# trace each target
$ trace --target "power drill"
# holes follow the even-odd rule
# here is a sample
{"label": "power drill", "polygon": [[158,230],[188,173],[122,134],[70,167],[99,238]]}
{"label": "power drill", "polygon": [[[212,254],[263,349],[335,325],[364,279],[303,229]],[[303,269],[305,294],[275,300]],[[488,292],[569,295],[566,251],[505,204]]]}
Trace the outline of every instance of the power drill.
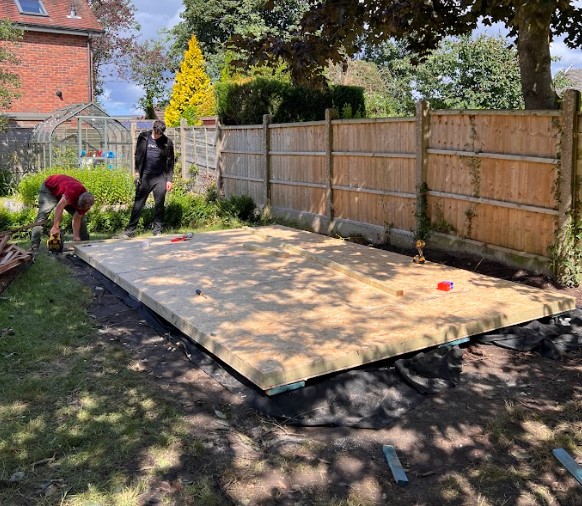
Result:
{"label": "power drill", "polygon": [[48,251],[54,254],[58,254],[63,252],[64,246],[62,230],[58,229],[60,230],[55,234],[50,234],[47,241],[47,245]]}

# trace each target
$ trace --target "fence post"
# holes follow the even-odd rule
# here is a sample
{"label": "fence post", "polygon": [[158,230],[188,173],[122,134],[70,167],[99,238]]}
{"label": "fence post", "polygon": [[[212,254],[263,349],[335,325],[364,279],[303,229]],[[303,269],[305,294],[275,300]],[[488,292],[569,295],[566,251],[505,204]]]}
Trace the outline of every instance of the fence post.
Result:
{"label": "fence post", "polygon": [[268,217],[271,213],[271,170],[270,147],[270,137],[269,126],[272,120],[272,116],[266,113],[263,117],[263,143],[264,165],[264,193],[265,197],[263,209],[263,216]]}
{"label": "fence post", "polygon": [[189,179],[189,175],[190,173],[187,166],[187,157],[186,132],[187,122],[185,118],[180,118],[180,149],[181,157],[180,155],[181,162],[182,178],[185,180]]}
{"label": "fence post", "polygon": [[564,92],[562,103],[560,153],[560,177],[559,182],[558,223],[557,244],[566,245],[569,239],[573,248],[581,248],[580,241],[568,236],[568,230],[573,233],[572,227],[576,226],[576,219],[582,219],[580,212],[580,202],[577,160],[578,115],[580,108],[580,94],[577,90],[569,89]]}
{"label": "fence post", "polygon": [[207,133],[207,128],[208,127],[204,126],[204,132],[205,152],[205,177],[209,176],[208,175],[209,159],[208,140]]}
{"label": "fence post", "polygon": [[[224,180],[222,176],[222,144],[224,141],[224,135],[222,131],[222,126],[219,120],[216,124],[216,189],[218,193],[222,197],[224,197]],[[196,139],[193,140],[196,142]]]}
{"label": "fence post", "polygon": [[326,183],[326,197],[327,219],[328,220],[327,231],[328,235],[332,235],[334,228],[334,210],[333,187],[333,130],[332,121],[335,117],[335,110],[331,109],[325,109],[325,135]]}
{"label": "fence post", "polygon": [[416,209],[415,213],[416,221],[416,226],[415,235],[417,239],[425,239],[429,231],[429,221],[427,203],[427,180],[428,160],[427,156],[428,142],[430,135],[429,105],[427,101],[422,100],[416,103],[416,160],[415,173],[416,203]]}

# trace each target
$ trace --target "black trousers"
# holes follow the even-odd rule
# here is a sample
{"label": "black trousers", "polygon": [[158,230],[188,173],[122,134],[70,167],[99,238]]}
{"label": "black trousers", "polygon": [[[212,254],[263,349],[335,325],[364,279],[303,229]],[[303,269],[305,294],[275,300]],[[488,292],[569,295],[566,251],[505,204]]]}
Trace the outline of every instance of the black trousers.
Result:
{"label": "black trousers", "polygon": [[143,210],[145,204],[149,195],[153,192],[155,207],[153,226],[153,232],[161,232],[163,227],[166,190],[166,182],[165,177],[161,176],[151,177],[144,176],[136,187],[136,193],[129,223],[125,230],[128,233],[133,233],[137,227],[139,219]]}

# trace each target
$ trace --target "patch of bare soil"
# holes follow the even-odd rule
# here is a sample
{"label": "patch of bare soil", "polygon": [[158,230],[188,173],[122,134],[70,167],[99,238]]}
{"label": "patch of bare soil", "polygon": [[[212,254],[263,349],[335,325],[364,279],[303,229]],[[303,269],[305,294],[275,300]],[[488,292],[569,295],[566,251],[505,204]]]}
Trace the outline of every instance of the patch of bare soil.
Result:
{"label": "patch of bare soil", "polygon": [[[180,499],[180,484],[211,476],[216,493],[227,504],[247,505],[378,504],[423,505],[458,504],[582,504],[581,488],[549,454],[546,467],[526,487],[515,473],[535,447],[534,441],[528,447],[526,428],[515,427],[516,435],[501,447],[494,433],[494,426],[510,408],[517,407],[532,415],[558,413],[565,403],[575,401],[582,405],[582,355],[572,353],[563,361],[552,361],[535,354],[510,351],[491,345],[464,345],[463,371],[460,384],[426,400],[388,427],[378,430],[337,427],[292,427],[263,417],[249,408],[238,394],[231,392],[189,361],[179,342],[170,335],[160,335],[118,297],[102,287],[90,267],[83,267],[62,255],[72,273],[94,291],[94,300],[89,310],[99,327],[101,340],[126,349],[133,358],[132,368],[142,372],[144,381],[154,382],[195,428],[192,438],[201,442],[204,449],[195,459],[185,454],[179,466],[171,469],[149,493],[145,504],[193,504]],[[441,260],[447,264],[544,288],[553,288],[545,278],[476,259],[449,256]],[[398,487],[394,481],[382,451],[384,444],[395,445],[410,482],[407,487]],[[582,307],[582,289],[564,291],[575,296]]]}

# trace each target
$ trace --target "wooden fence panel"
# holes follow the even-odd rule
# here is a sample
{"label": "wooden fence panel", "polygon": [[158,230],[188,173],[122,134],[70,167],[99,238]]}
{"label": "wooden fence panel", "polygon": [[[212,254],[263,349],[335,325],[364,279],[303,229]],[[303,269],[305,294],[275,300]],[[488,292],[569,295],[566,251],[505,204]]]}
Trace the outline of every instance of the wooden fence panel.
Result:
{"label": "wooden fence panel", "polygon": [[325,150],[325,122],[307,122],[306,123],[286,124],[284,125],[276,124],[269,125],[270,147],[273,152],[319,152]]}
{"label": "wooden fence panel", "polygon": [[555,158],[559,139],[558,133],[559,111],[431,111],[429,148],[492,153],[500,153]]}
{"label": "wooden fence panel", "polygon": [[275,184],[272,188],[272,205],[273,209],[280,212],[293,211],[297,213],[309,213],[321,216],[324,216],[326,211],[326,196],[324,188],[305,187],[294,185],[279,185]]}
{"label": "wooden fence panel", "polygon": [[368,193],[339,190],[334,190],[334,203],[336,219],[344,219],[354,223],[369,224],[386,230],[395,228],[406,231],[413,231],[415,227],[415,200],[411,198],[403,198],[394,195],[390,196]]}
{"label": "wooden fence panel", "polygon": [[186,161],[189,166],[194,165],[200,170],[215,170],[216,166],[216,150],[215,146],[216,128],[192,127],[185,130],[185,139],[186,143],[185,150]]}
{"label": "wooden fence panel", "polygon": [[428,147],[428,164],[427,183],[429,190],[429,215],[434,229],[448,235],[471,239],[499,247],[545,256],[555,237],[556,218],[558,214],[555,189],[557,175],[560,132],[560,112],[487,111],[482,112],[440,111],[430,114],[430,135]]}
{"label": "wooden fence panel", "polygon": [[539,214],[515,208],[503,207],[448,198],[442,198],[429,195],[428,204],[432,225],[435,231],[500,247],[529,253],[535,255],[546,256],[548,247],[553,242],[556,216],[548,214]]}
{"label": "wooden fence panel", "polygon": [[271,205],[274,210],[304,212],[322,216],[326,214],[325,187],[326,176],[325,157],[325,122],[310,122],[301,124],[281,125],[270,125],[268,130],[270,151],[271,191]]}
{"label": "wooden fence panel", "polygon": [[415,150],[415,141],[414,136],[415,118],[385,118],[383,119],[349,120],[333,120],[333,127],[334,151],[347,152],[405,153],[414,154]]}
{"label": "wooden fence panel", "polygon": [[410,245],[419,225],[417,213],[422,207],[424,187],[432,235],[430,245],[478,248],[497,259],[497,252],[507,259],[518,256],[538,266],[547,265],[548,248],[556,241],[559,220],[569,212],[557,200],[557,195],[568,191],[568,178],[572,179],[574,207],[582,201],[582,114],[578,113],[569,128],[574,125],[576,137],[572,142],[574,169],[561,170],[564,123],[569,114],[558,111],[433,111],[419,106],[416,118],[397,118],[350,120],[334,120],[326,114],[326,121],[285,125],[269,125],[268,120],[261,126],[224,128],[221,161],[227,194],[248,193],[261,204],[270,191],[272,208],[279,214],[298,217],[309,214],[318,221],[317,229],[333,233],[338,230],[385,238],[405,237]]}
{"label": "wooden fence panel", "polygon": [[279,181],[306,183],[325,184],[325,124],[307,124],[301,127],[282,127],[275,125],[269,126],[271,167],[271,177],[274,184]]}
{"label": "wooden fence panel", "polygon": [[556,167],[554,163],[534,163],[525,161],[505,160],[484,157],[480,158],[452,155],[439,155],[429,154],[429,171],[427,179],[428,187],[433,191],[445,192],[457,195],[463,195],[533,206],[537,206],[551,209],[555,209],[555,199],[553,193]]}
{"label": "wooden fence panel", "polygon": [[395,228],[409,231],[414,229],[415,183],[415,120],[410,118],[389,118],[389,119],[333,121],[333,169],[334,218],[373,225],[382,228]]}
{"label": "wooden fence panel", "polygon": [[260,205],[264,200],[264,155],[262,149],[263,136],[261,126],[238,126],[234,127],[221,127],[221,136],[219,150],[220,157],[219,168],[223,192],[227,198],[233,195],[249,195]]}

